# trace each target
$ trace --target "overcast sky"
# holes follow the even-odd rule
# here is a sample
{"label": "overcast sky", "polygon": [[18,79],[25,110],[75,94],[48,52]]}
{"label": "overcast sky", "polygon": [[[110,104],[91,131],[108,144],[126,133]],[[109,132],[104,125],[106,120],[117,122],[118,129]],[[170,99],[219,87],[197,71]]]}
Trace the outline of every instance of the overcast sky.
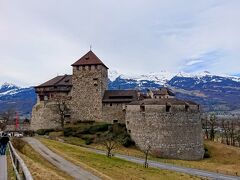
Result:
{"label": "overcast sky", "polygon": [[183,72],[209,71],[213,73],[240,74],[240,0],[120,0],[43,0],[39,1],[27,0],[0,0],[0,84],[7,81],[22,86],[37,85],[59,74],[71,74],[71,64],[88,52],[91,44],[96,55],[112,70],[116,70],[122,73],[139,73],[158,72],[162,70],[173,72],[185,71]]}

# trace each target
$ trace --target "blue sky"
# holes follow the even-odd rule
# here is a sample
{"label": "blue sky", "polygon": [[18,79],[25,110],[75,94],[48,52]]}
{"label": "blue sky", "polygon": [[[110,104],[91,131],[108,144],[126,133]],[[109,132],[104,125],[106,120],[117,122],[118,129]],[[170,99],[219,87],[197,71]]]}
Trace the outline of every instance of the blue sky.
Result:
{"label": "blue sky", "polygon": [[6,81],[25,86],[39,84],[59,74],[71,73],[71,64],[87,52],[91,43],[94,51],[111,70],[116,70],[122,73],[140,73],[157,72],[163,70],[174,72],[185,71],[185,72],[208,71],[213,73],[240,74],[240,20],[240,0],[203,0],[199,1],[187,0],[182,1],[178,0],[120,0],[90,0],[86,1],[80,0],[47,0],[37,1],[27,0],[21,1],[13,0],[11,1],[0,1],[0,84]]}

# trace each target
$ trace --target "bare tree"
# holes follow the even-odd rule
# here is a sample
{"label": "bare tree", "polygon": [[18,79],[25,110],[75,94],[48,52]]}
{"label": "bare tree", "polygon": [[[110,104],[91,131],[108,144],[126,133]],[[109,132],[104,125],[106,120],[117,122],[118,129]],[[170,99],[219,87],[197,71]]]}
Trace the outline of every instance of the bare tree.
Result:
{"label": "bare tree", "polygon": [[145,143],[144,147],[145,146],[144,152],[143,150],[145,156],[144,167],[147,168],[148,168],[148,158],[151,148],[149,140],[148,139]]}
{"label": "bare tree", "polygon": [[239,129],[236,133],[236,135],[235,140],[237,141],[239,148],[240,146],[240,131]]}
{"label": "bare tree", "polygon": [[210,131],[210,140],[213,141],[214,141],[215,137],[215,130],[216,122],[216,118],[215,114],[211,114],[209,119]]}
{"label": "bare tree", "polygon": [[112,151],[117,148],[119,143],[118,142],[118,141],[115,136],[110,133],[108,131],[107,133],[99,137],[99,142],[105,147],[107,151],[106,156],[110,158],[113,156]]}
{"label": "bare tree", "polygon": [[8,110],[0,114],[1,120],[0,125],[0,129],[4,130],[6,128],[7,124],[13,124],[14,122],[15,110],[13,108],[9,108]]}
{"label": "bare tree", "polygon": [[223,134],[227,145],[230,145],[230,129],[231,131],[230,126],[230,122],[228,121],[222,120],[222,124]]}
{"label": "bare tree", "polygon": [[61,118],[56,121],[60,122],[61,126],[62,130],[63,129],[65,124],[66,118],[69,114],[70,109],[69,108],[67,102],[68,101],[68,97],[62,96],[57,96],[55,97],[56,105],[56,112],[60,117]]}
{"label": "bare tree", "polygon": [[208,121],[207,117],[204,117],[201,119],[202,123],[202,128],[204,129],[205,133],[205,138],[208,139],[209,139],[208,126]]}

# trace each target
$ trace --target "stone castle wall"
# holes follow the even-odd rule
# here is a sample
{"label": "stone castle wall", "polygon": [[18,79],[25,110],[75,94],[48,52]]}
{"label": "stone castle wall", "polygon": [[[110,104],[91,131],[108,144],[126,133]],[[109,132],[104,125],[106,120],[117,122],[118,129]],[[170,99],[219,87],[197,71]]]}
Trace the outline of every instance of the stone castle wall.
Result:
{"label": "stone castle wall", "polygon": [[126,107],[127,106],[123,103],[104,103],[103,106],[103,121],[105,122],[112,123],[117,121],[118,123],[125,124]]}
{"label": "stone castle wall", "polygon": [[171,112],[166,112],[166,105],[145,105],[144,111],[141,111],[140,105],[127,105],[126,121],[126,125],[129,133],[131,137],[136,143],[140,149],[145,150],[150,144],[151,148],[151,153],[160,157],[179,159],[191,160],[195,160],[202,159],[204,154],[203,145],[202,130],[200,118],[200,113],[198,113],[198,105],[191,105],[187,112],[184,105],[178,105],[172,106]]}
{"label": "stone castle wall", "polygon": [[60,116],[57,114],[56,109],[56,103],[54,102],[39,102],[33,107],[32,112],[31,127],[32,128],[30,129],[35,131],[39,129],[51,129],[59,128],[61,127],[60,120],[59,122]]}
{"label": "stone castle wall", "polygon": [[76,121],[78,120],[85,121],[102,121],[102,100],[105,90],[107,90],[108,77],[107,68],[101,65],[92,65],[90,66],[85,66],[73,67],[73,71],[72,82],[73,85],[72,90],[71,110],[72,114],[71,113],[71,118]]}

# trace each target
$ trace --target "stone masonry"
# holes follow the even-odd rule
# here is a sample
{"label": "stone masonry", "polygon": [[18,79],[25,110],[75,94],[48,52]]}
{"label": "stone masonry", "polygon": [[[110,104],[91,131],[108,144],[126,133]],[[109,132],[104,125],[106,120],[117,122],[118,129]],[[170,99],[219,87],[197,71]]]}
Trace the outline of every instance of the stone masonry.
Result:
{"label": "stone masonry", "polygon": [[179,104],[177,103],[171,106],[171,110],[168,112],[166,112],[166,105],[162,104],[155,104],[157,102],[162,100],[155,100],[155,103],[150,103],[145,105],[135,104],[134,103],[127,106],[126,121],[126,125],[129,133],[131,137],[135,142],[140,149],[144,150],[150,146],[150,152],[155,155],[160,157],[169,158],[191,160],[198,160],[203,158],[204,151],[203,149],[202,126],[201,128],[200,114],[197,105],[189,105],[187,112],[185,105]]}

